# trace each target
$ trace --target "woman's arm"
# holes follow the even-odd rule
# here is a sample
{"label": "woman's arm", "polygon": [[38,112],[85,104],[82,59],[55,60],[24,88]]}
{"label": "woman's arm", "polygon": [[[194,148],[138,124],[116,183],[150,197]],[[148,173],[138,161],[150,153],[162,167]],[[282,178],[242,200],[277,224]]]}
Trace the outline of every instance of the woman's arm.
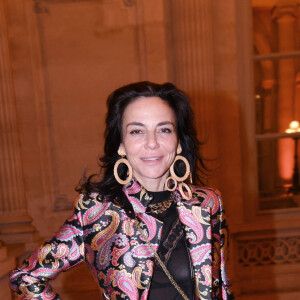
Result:
{"label": "woman's arm", "polygon": [[216,264],[216,269],[219,269],[219,273],[218,284],[215,280],[215,285],[213,281],[213,299],[219,299],[230,300],[234,299],[233,295],[230,289],[230,283],[227,274],[227,265],[228,261],[227,257],[228,253],[228,230],[222,201],[220,193],[218,191],[214,191],[215,196],[216,198],[217,204],[214,208],[214,213],[212,217],[213,227],[213,251],[214,255],[213,260],[213,264]]}
{"label": "woman's arm", "polygon": [[10,285],[13,291],[17,292],[21,300],[22,299],[60,299],[58,295],[54,292],[48,282],[50,280],[55,278],[60,272],[65,271],[75,266],[84,260],[83,224],[81,211],[79,207],[83,196],[80,196],[75,202],[73,214],[69,217],[53,237],[32,253],[29,258],[24,261],[22,265],[11,273],[10,280]]}
{"label": "woman's arm", "polygon": [[221,299],[226,300],[233,300],[233,295],[230,289],[230,285],[229,280],[227,274],[227,265],[228,261],[227,257],[228,247],[228,230],[224,210],[222,201],[220,193],[216,190],[208,188],[199,188],[199,195],[201,199],[202,197],[201,206],[206,209],[209,209],[211,217],[210,219],[212,230],[211,232],[212,244],[212,300],[219,300]]}

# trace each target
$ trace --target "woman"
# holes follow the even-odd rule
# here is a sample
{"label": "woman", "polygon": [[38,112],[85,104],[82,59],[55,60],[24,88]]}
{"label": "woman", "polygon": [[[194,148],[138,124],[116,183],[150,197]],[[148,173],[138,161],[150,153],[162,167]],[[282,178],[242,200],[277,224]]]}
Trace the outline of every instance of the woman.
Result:
{"label": "woman", "polygon": [[73,215],[69,217],[53,238],[35,251],[21,267],[13,271],[11,278],[11,288],[25,299],[60,299],[50,286],[47,281],[56,277],[59,273],[85,261],[99,284],[104,299],[185,299],[232,299],[225,270],[225,253],[227,245],[227,232],[220,195],[211,189],[192,186],[190,182],[192,176],[197,178],[197,172],[201,161],[198,155],[198,143],[192,121],[192,112],[186,95],[170,83],[160,85],[149,82],[139,82],[122,87],[113,92],[108,99],[108,112],[106,120],[105,145],[105,154],[101,159],[104,175],[99,183],[93,175],[79,187],[80,195],[75,202]]}

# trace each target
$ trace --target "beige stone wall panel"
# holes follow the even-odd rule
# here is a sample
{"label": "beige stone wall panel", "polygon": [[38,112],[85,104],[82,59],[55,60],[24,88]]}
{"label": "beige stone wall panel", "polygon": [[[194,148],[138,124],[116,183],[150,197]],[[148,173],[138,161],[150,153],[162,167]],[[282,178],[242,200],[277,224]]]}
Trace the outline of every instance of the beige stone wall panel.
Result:
{"label": "beige stone wall panel", "polygon": [[[29,211],[44,237],[52,233],[68,214],[65,210],[70,210],[75,193],[73,189],[79,180],[85,166],[88,174],[98,171],[97,158],[103,147],[103,137],[106,108],[106,98],[112,90],[124,84],[140,80],[167,81],[163,3],[159,1],[104,1],[88,0],[84,1],[42,0],[21,2],[17,0],[12,0],[9,4],[9,14],[13,20],[10,27],[15,82],[17,93],[17,100],[26,186],[26,192],[30,200]],[[45,221],[51,225],[44,227]]]}

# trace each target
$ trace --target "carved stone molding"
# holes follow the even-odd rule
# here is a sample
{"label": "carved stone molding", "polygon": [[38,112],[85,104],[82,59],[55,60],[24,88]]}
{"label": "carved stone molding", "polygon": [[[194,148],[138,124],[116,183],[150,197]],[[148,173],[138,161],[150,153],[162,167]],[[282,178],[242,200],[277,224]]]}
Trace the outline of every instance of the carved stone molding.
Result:
{"label": "carved stone molding", "polygon": [[272,15],[273,19],[276,19],[277,22],[293,22],[296,20],[297,16],[297,6],[295,5],[291,5],[287,6],[279,6],[275,8]]}
{"label": "carved stone molding", "polygon": [[[97,1],[100,3],[111,3],[120,1],[122,0],[32,0],[34,4],[34,12],[38,14],[43,13],[49,14],[49,10],[45,4],[46,3],[67,3],[82,2],[93,1],[93,2]],[[137,6],[136,5],[136,0],[123,0],[123,4],[127,7]]]}
{"label": "carved stone molding", "polygon": [[289,264],[300,264],[300,236],[294,236],[292,237],[271,238],[265,239],[259,239],[244,241],[238,241],[237,245],[238,249],[238,264],[244,267],[249,267],[266,265]]}

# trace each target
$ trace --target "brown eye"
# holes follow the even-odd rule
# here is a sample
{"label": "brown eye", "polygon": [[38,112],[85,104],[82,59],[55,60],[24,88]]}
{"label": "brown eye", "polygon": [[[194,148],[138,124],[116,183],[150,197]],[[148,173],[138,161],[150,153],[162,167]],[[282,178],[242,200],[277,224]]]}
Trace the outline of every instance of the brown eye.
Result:
{"label": "brown eye", "polygon": [[142,133],[142,131],[140,130],[131,130],[130,133],[131,134],[133,135]]}
{"label": "brown eye", "polygon": [[166,133],[170,133],[173,131],[171,129],[167,128],[163,128],[162,127],[161,132]]}

